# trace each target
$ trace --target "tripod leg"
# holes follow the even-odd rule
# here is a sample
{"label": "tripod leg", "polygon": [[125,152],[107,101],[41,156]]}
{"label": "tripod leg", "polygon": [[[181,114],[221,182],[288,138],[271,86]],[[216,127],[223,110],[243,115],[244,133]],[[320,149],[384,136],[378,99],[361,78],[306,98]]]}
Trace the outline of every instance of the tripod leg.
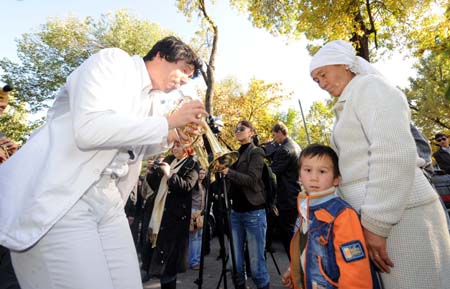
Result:
{"label": "tripod leg", "polygon": [[[221,280],[219,280],[219,285],[223,277],[224,289],[227,289],[226,266],[227,268],[227,256],[225,244],[224,228],[225,218],[224,214],[221,213],[221,215],[219,216],[215,216],[217,217],[216,222],[218,230],[218,238],[220,246],[220,254],[222,262],[222,269]],[[219,196],[218,204],[219,206],[219,211],[223,213],[223,208],[222,201]]]}
{"label": "tripod leg", "polygon": [[221,177],[222,185],[222,193],[224,197],[225,208],[224,221],[227,225],[227,226],[229,233],[230,253],[231,257],[232,269],[232,281],[235,288],[238,286],[237,281],[236,258],[234,248],[233,236],[232,232],[232,228],[230,220],[231,210],[226,185],[225,178]]}
{"label": "tripod leg", "polygon": [[[204,219],[203,230],[201,247],[200,260],[200,266],[198,278],[195,282],[198,286],[199,289],[203,288],[202,287],[203,279],[204,261],[206,241],[207,234],[205,234],[205,230],[209,230],[209,221],[210,213],[211,209],[212,199],[210,196],[210,193],[209,186],[205,186],[206,190],[205,195],[205,202],[206,206],[204,214]],[[208,178],[206,179],[209,179],[209,175]]]}
{"label": "tripod leg", "polygon": [[270,254],[272,258],[274,264],[276,268],[279,275],[281,275],[281,273],[278,265],[274,256],[272,252],[270,252]]}

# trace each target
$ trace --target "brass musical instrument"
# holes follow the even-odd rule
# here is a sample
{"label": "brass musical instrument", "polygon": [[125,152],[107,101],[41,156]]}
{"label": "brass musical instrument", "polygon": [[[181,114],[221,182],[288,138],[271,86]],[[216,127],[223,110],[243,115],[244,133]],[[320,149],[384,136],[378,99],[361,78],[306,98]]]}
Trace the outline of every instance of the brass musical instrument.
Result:
{"label": "brass musical instrument", "polygon": [[[225,147],[221,145],[208,125],[205,126],[200,128],[200,134],[196,135],[191,135],[185,130],[182,132],[188,135],[193,139],[189,144],[189,146],[192,146],[195,153],[198,161],[203,168],[207,168],[213,175],[225,167],[229,167],[233,164],[238,160],[239,155],[237,151],[230,151]],[[206,138],[211,149],[211,153],[212,157],[210,163],[208,160],[208,155],[206,151],[205,146],[202,135]],[[178,107],[182,102],[192,100],[192,97],[188,96],[185,96],[183,92],[180,89],[179,92],[182,97],[181,101],[177,107]]]}
{"label": "brass musical instrument", "polygon": [[203,138],[198,138],[196,142],[193,144],[193,148],[202,167],[207,168],[212,174],[216,173],[221,170],[225,167],[229,167],[233,164],[238,160],[239,154],[237,151],[229,151],[226,147],[222,146],[214,135],[210,127],[208,126],[204,128],[204,135],[208,142],[211,150],[212,160],[208,163],[208,158],[204,146],[203,142]]}

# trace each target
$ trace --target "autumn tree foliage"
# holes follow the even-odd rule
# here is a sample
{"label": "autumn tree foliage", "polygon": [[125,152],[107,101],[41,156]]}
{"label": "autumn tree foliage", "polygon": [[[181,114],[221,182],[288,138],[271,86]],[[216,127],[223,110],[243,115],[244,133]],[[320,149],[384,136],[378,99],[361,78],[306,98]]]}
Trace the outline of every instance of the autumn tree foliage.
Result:
{"label": "autumn tree foliage", "polygon": [[[413,38],[418,29],[432,26],[437,20],[433,12],[433,8],[447,5],[446,0],[408,0],[402,1],[384,0],[380,1],[368,0],[344,0],[334,1],[312,0],[229,0],[233,5],[248,15],[255,26],[266,29],[275,35],[281,34],[296,38],[304,36],[311,41],[327,42],[331,40],[340,39],[348,40],[354,43],[360,56],[368,60],[375,55],[375,49],[381,48],[381,52],[407,47],[415,42]],[[312,45],[310,50],[314,52],[317,47]]]}
{"label": "autumn tree foliage", "polygon": [[271,129],[277,120],[277,111],[280,107],[283,101],[289,97],[291,93],[285,91],[280,83],[269,83],[262,80],[252,79],[246,89],[234,78],[227,78],[217,84],[215,91],[215,111],[217,115],[221,115],[224,126],[221,133],[221,137],[234,148],[238,148],[239,145],[234,136],[234,129],[238,122],[243,119],[248,120],[256,127],[260,140],[263,141],[271,139]]}

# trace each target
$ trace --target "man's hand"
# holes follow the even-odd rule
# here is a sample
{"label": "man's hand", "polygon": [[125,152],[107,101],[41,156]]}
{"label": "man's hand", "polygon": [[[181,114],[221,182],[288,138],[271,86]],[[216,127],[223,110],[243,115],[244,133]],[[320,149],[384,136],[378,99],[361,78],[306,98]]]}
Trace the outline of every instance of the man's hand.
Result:
{"label": "man's hand", "polygon": [[192,140],[189,136],[183,133],[182,130],[178,129],[173,129],[171,130],[170,130],[167,138],[167,142],[170,143],[177,141],[181,143],[182,144],[187,144],[191,142]]}
{"label": "man's hand", "polygon": [[[175,111],[170,115],[167,118],[169,129],[178,128],[183,128],[189,124],[193,124],[197,125],[204,126],[205,124],[203,117],[208,115],[202,102],[198,100],[191,100],[193,101],[184,102],[180,108]],[[195,127],[193,130],[196,131]]]}
{"label": "man's hand", "polygon": [[290,272],[289,268],[282,276],[281,282],[284,287],[292,289],[294,287],[292,281],[290,273]]}
{"label": "man's hand", "polygon": [[6,137],[0,137],[0,163],[2,163],[7,160],[8,157],[16,152],[19,146]]}
{"label": "man's hand", "polygon": [[371,232],[365,228],[363,228],[363,232],[365,239],[369,255],[371,259],[381,272],[390,273],[390,267],[394,267],[394,265],[387,253],[386,239],[383,237]]}
{"label": "man's hand", "polygon": [[5,160],[6,162],[7,157],[7,153],[1,146],[0,148],[0,164],[4,162]]}
{"label": "man's hand", "polygon": [[8,152],[10,155],[14,154],[17,150],[18,149],[18,145],[6,137],[1,137],[0,140],[0,146],[3,146],[7,148]]}

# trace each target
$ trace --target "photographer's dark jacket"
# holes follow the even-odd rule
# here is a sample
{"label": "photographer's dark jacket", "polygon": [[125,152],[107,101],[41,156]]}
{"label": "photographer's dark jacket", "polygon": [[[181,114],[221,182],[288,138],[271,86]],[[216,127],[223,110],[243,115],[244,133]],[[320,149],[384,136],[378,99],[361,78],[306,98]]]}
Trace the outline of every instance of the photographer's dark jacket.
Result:
{"label": "photographer's dark jacket", "polygon": [[230,168],[226,178],[231,182],[230,190],[232,194],[233,204],[233,209],[235,209],[236,201],[239,197],[237,194],[244,194],[248,202],[256,209],[264,208],[265,201],[264,190],[264,185],[262,179],[262,173],[264,162],[264,157],[265,153],[263,149],[255,146],[252,142],[248,144],[240,147],[239,151],[240,153],[238,161]]}
{"label": "photographer's dark jacket", "polygon": [[[192,196],[191,192],[198,180],[198,164],[191,156],[186,161],[178,171],[178,172],[170,177],[168,181],[169,190],[166,200],[163,215],[156,245],[152,252],[150,268],[150,273],[157,275],[173,275],[186,271],[189,237],[189,225],[191,213],[191,204]],[[147,175],[147,180],[150,186],[154,191],[158,191],[159,185],[163,174],[159,170],[155,170]],[[175,157],[172,155],[163,160],[170,164]]]}
{"label": "photographer's dark jacket", "polygon": [[291,138],[287,137],[275,152],[272,157],[273,159],[270,167],[277,177],[277,197],[276,195],[278,209],[283,210],[292,209],[296,209],[297,196],[301,189],[298,180],[298,161],[301,150],[297,143],[294,142]]}

